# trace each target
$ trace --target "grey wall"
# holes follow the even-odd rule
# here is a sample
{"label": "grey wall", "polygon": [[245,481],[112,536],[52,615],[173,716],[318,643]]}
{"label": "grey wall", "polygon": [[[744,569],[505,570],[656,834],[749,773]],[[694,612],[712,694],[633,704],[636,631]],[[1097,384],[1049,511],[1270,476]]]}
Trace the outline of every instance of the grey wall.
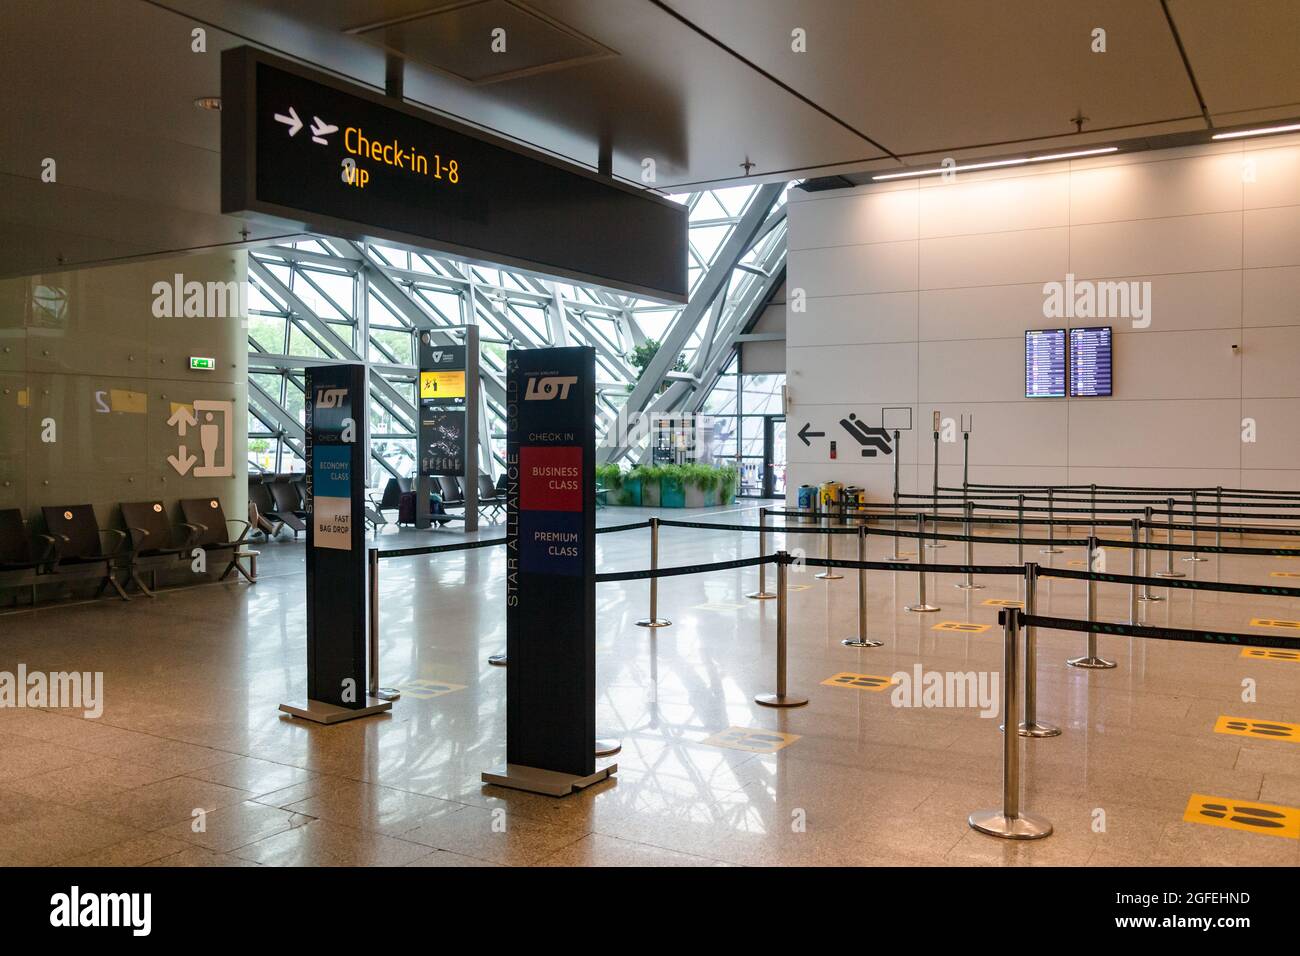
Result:
{"label": "grey wall", "polygon": [[[175,515],[175,502],[182,497],[220,496],[228,517],[246,518],[247,350],[245,320],[239,316],[160,318],[153,316],[154,283],[181,273],[186,281],[241,282],[245,279],[246,257],[242,252],[213,254],[0,280],[0,508],[20,507],[29,520],[37,519],[41,505],[94,504],[101,526],[119,527],[118,503],[162,498]],[[234,413],[229,436],[233,478],[182,476],[168,461],[181,444],[175,426],[167,425],[176,404],[188,405],[198,399],[234,401]],[[189,356],[213,357],[218,367],[212,372],[189,371]],[[55,442],[42,441],[45,419],[55,422]],[[190,454],[200,453],[198,436],[192,428],[186,441]]]}
{"label": "grey wall", "polygon": [[[748,374],[779,374],[785,372],[786,344],[784,340],[741,342],[740,349],[741,372]],[[756,333],[768,333],[784,335],[786,327],[786,295],[784,283],[774,294],[772,300],[758,317],[751,332]]]}
{"label": "grey wall", "polygon": [[[971,479],[988,482],[1213,485],[1299,489],[1300,469],[1300,137],[1292,136],[1070,161],[1016,170],[959,173],[950,184],[931,178],[810,194],[791,190],[787,299],[804,290],[807,311],[787,310],[790,484],[833,479],[867,486],[874,496],[887,496],[893,484],[891,459],[864,460],[838,422],[850,412],[876,425],[885,406],[910,407],[915,430],[904,434],[901,452],[904,491],[930,487],[932,410],[952,418],[974,414]],[[1023,334],[1024,329],[1108,324],[1114,326],[1115,392],[1109,399],[1024,399]],[[1044,283],[1064,281],[1067,272],[1088,280],[1123,278],[1152,282],[1152,324],[1136,330],[1128,319],[1052,320],[1043,317]],[[960,484],[961,441],[940,446],[941,483]],[[806,449],[794,434],[806,422],[838,439],[840,458],[830,463],[824,438]],[[1257,442],[1242,441],[1242,418],[1255,419]]]}

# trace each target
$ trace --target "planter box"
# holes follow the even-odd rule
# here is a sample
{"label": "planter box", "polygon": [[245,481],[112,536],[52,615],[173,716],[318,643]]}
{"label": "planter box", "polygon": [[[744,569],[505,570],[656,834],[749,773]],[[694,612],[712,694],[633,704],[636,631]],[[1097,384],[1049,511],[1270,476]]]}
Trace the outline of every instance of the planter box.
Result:
{"label": "planter box", "polygon": [[660,507],[669,508],[682,508],[686,507],[685,490],[681,481],[677,479],[663,478],[660,482]]}
{"label": "planter box", "polygon": [[641,481],[641,505],[648,507],[659,507],[661,502],[661,483],[658,481]]}
{"label": "planter box", "polygon": [[619,503],[626,506],[641,506],[642,502],[642,489],[640,479],[625,479],[622,485]]}
{"label": "planter box", "polygon": [[718,504],[718,488],[715,487],[707,491],[701,490],[698,486],[687,485],[685,489],[685,507],[690,508],[706,507]]}

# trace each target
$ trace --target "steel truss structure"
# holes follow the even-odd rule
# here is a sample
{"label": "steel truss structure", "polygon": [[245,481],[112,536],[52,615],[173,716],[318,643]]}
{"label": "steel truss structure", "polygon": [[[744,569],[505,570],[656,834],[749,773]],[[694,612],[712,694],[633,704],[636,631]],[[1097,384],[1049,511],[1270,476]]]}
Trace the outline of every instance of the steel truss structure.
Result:
{"label": "steel truss structure", "polygon": [[[625,426],[651,413],[698,413],[742,336],[783,282],[785,271],[785,183],[726,188],[672,198],[690,207],[690,299],[684,307],[670,307],[609,290],[470,263],[451,257],[318,236],[303,236],[290,243],[260,247],[249,252],[249,465],[276,472],[302,470],[304,368],[336,361],[362,362],[369,369],[372,486],[387,476],[406,477],[414,472],[416,423],[415,335],[427,330],[443,345],[460,341],[458,330],[471,322],[479,324],[482,345],[479,467],[491,476],[503,465],[506,349],[588,344],[597,351],[597,430],[602,461],[637,460],[647,452],[645,437]],[[640,377],[626,356],[650,338],[662,345]],[[686,371],[674,371],[678,356],[685,359]]]}

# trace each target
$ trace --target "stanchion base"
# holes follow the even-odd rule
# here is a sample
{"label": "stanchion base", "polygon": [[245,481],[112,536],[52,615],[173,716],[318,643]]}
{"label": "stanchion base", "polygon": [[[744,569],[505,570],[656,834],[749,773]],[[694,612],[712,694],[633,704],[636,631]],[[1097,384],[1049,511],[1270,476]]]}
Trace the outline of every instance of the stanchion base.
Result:
{"label": "stanchion base", "polygon": [[1180,559],[1185,562],[1190,562],[1203,563],[1208,561],[1208,559],[1202,557],[1196,556],[1188,556]]}
{"label": "stanchion base", "polygon": [[883,646],[883,642],[871,640],[861,640],[857,638],[850,638],[840,641],[842,645],[847,647],[864,648]]}
{"label": "stanchion base", "polygon": [[1063,549],[1055,548],[1044,548],[1039,551],[1040,554],[1058,554],[1063,553]]}
{"label": "stanchion base", "polygon": [[827,580],[839,580],[843,578],[843,575],[828,571],[815,575],[816,579]]}
{"label": "stanchion base", "polygon": [[1024,814],[1014,817],[1008,817],[999,809],[977,811],[969,815],[968,820],[970,827],[980,832],[1000,838],[1016,840],[1030,840],[1048,837],[1053,831],[1052,825],[1046,819],[1030,814]]}
{"label": "stanchion base", "polygon": [[790,694],[782,695],[775,693],[755,695],[754,701],[761,705],[771,707],[794,707],[806,705],[809,701],[806,697]]}
{"label": "stanchion base", "polygon": [[916,605],[905,606],[905,610],[911,612],[936,612],[942,609],[940,607],[927,604],[920,604]]}
{"label": "stanchion base", "polygon": [[887,563],[910,563],[912,559],[913,555],[909,554],[901,554],[897,556],[886,556],[883,560]]}
{"label": "stanchion base", "polygon": [[927,542],[925,545],[926,548],[933,549],[943,549],[948,546],[944,543],[940,542],[936,543],[932,542]]}
{"label": "stanchion base", "polygon": [[1164,597],[1156,595],[1139,595],[1138,600],[1140,602],[1160,602],[1165,600]]}
{"label": "stanchion base", "polygon": [[370,716],[392,710],[392,702],[367,695],[365,705],[359,708],[348,708],[317,700],[311,699],[280,704],[278,710],[291,716],[323,724],[331,724]]}
{"label": "stanchion base", "polygon": [[508,662],[507,655],[503,654],[489,656],[488,661],[489,664],[495,666],[507,666]]}
{"label": "stanchion base", "polygon": [[595,748],[594,752],[596,757],[605,757],[615,755],[621,751],[621,741],[613,738],[601,738],[597,737],[595,741]]}
{"label": "stanchion base", "polygon": [[1117,666],[1115,662],[1098,657],[1081,656],[1080,657],[1067,660],[1068,666],[1090,669],[1111,669]]}
{"label": "stanchion base", "polygon": [[1186,577],[1185,573],[1174,571],[1173,572],[1167,571],[1159,571],[1155,572],[1154,571],[1152,576],[1160,578],[1182,578]]}
{"label": "stanchion base", "polygon": [[616,773],[618,765],[614,764],[597,770],[593,775],[579,776],[515,764],[508,764],[490,771],[481,772],[482,783],[552,796],[565,796],[606,779]]}
{"label": "stanchion base", "polygon": [[773,599],[777,597],[776,593],[767,592],[754,592],[746,595],[747,598],[760,600]]}
{"label": "stanchion base", "polygon": [[975,583],[968,584],[966,583],[959,583],[954,585],[955,588],[963,590],[974,590],[985,589],[986,586]]}
{"label": "stanchion base", "polygon": [[380,687],[369,696],[377,699],[387,701],[394,701],[400,699],[401,693],[397,688]]}
{"label": "stanchion base", "polygon": [[665,619],[643,619],[635,622],[637,627],[650,628],[661,628],[670,626],[672,622]]}
{"label": "stanchion base", "polygon": [[[1018,736],[1030,738],[1044,738],[1060,736],[1062,732],[1060,728],[1056,726],[1035,721],[1033,724],[1022,722],[1017,727]],[[1004,726],[999,728],[1004,731]]]}

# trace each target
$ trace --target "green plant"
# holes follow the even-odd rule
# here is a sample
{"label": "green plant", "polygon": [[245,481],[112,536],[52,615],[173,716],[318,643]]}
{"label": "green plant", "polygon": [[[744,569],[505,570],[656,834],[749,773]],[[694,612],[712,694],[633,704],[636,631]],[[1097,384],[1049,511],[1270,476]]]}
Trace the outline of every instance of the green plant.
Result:
{"label": "green plant", "polygon": [[663,466],[651,464],[640,464],[633,467],[628,474],[628,478],[640,480],[644,484],[658,482],[664,477],[665,468],[669,466]]}
{"label": "green plant", "polygon": [[731,503],[735,496],[739,475],[735,466],[717,466],[716,471],[720,483],[719,502],[724,505]]}
{"label": "green plant", "polygon": [[611,463],[596,465],[596,480],[598,485],[610,491],[618,491],[622,487],[624,476],[619,465]]}
{"label": "green plant", "polygon": [[[638,345],[625,356],[628,362],[637,369],[638,382],[661,347],[661,341],[654,339],[647,339],[646,341]],[[673,365],[672,371],[688,371],[684,352],[679,354]],[[631,391],[632,385],[627,389]]]}
{"label": "green plant", "polygon": [[718,487],[721,479],[720,469],[707,465],[695,463],[691,463],[681,466],[683,473],[683,481],[687,484],[695,487],[704,492],[708,492]]}

